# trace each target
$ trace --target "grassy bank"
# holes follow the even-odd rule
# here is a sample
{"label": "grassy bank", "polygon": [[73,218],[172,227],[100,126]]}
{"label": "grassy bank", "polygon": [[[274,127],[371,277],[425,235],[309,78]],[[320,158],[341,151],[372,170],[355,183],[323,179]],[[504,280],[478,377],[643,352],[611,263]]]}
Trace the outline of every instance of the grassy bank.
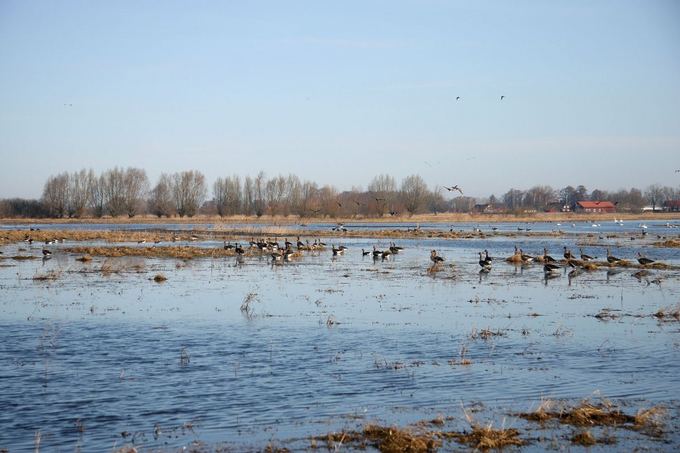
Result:
{"label": "grassy bank", "polygon": [[274,216],[234,216],[224,217],[205,215],[200,215],[193,217],[181,217],[160,218],[149,215],[137,216],[132,218],[122,217],[113,218],[109,217],[98,218],[54,219],[49,218],[43,219],[5,218],[0,219],[1,224],[42,224],[46,223],[67,224],[73,223],[114,224],[146,223],[151,224],[222,224],[247,223],[252,224],[277,225],[319,223],[359,223],[363,222],[402,223],[452,223],[463,222],[482,223],[515,222],[577,222],[592,221],[601,222],[612,221],[616,218],[631,221],[638,221],[659,219],[680,221],[680,213],[641,213],[637,214],[615,213],[610,214],[568,213],[500,214],[480,214],[443,213],[439,214],[426,214],[377,217],[365,217],[361,216],[340,218],[322,217]]}

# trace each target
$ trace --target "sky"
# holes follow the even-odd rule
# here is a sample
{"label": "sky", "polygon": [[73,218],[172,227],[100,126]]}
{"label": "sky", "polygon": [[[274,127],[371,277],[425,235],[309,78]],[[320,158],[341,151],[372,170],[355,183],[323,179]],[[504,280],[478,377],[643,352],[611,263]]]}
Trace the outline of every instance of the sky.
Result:
{"label": "sky", "polygon": [[344,190],[366,186],[376,174],[388,173],[399,179],[419,173],[431,187],[458,184],[468,194],[481,197],[545,183],[558,189],[570,184],[609,190],[659,184],[680,187],[680,111],[680,1],[518,1],[368,0],[335,2],[307,1],[52,1],[0,0],[0,197],[39,197],[48,175],[90,167],[98,172],[115,166],[144,168],[153,184],[161,173],[195,169],[203,172],[211,184],[216,177],[255,175],[261,170],[269,176],[290,173]]}

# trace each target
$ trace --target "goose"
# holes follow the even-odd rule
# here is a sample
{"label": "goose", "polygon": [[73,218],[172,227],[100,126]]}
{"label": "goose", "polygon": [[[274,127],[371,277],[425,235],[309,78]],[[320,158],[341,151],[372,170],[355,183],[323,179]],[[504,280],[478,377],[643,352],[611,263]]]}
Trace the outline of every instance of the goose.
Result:
{"label": "goose", "polygon": [[484,252],[485,256],[484,259],[486,263],[490,266],[492,264],[493,258],[490,257],[487,249],[485,249]]}
{"label": "goose", "polygon": [[341,255],[344,253],[344,249],[342,248],[336,248],[333,244],[332,248],[332,252],[333,256]]}
{"label": "goose", "polygon": [[485,270],[490,270],[491,268],[491,261],[487,261],[488,257],[486,259],[483,255],[483,252],[479,252],[479,265]]}
{"label": "goose", "polygon": [[225,240],[224,245],[224,250],[231,250],[235,248],[236,247],[229,242],[228,244]]}
{"label": "goose", "polygon": [[200,238],[199,237],[195,235],[191,235],[190,238],[191,241],[196,241]]}
{"label": "goose", "polygon": [[277,251],[272,252],[270,255],[272,257],[272,261],[281,261],[283,257],[283,252],[277,250]]}
{"label": "goose", "polygon": [[638,257],[637,259],[640,264],[644,266],[651,264],[655,262],[655,260],[650,259],[646,257],[639,252],[638,253]]}
{"label": "goose", "polygon": [[527,263],[533,262],[534,258],[534,257],[530,255],[524,254],[521,248],[519,249],[521,260],[522,262]]}
{"label": "goose", "polygon": [[292,259],[295,254],[295,253],[291,248],[287,248],[283,253],[284,260],[289,261]]}
{"label": "goose", "polygon": [[544,251],[543,258],[544,263],[553,263],[557,261],[552,257],[553,256],[548,255],[547,248],[544,247]]}
{"label": "goose", "polygon": [[389,247],[390,251],[394,254],[396,254],[403,250],[403,247],[397,246],[396,245],[394,242],[392,242]]}
{"label": "goose", "polygon": [[284,245],[286,249],[291,248],[293,244],[289,241],[288,242],[287,238],[284,238]]}
{"label": "goose", "polygon": [[299,236],[298,235],[296,244],[298,248],[299,249],[304,248],[305,244],[301,241]]}
{"label": "goose", "polygon": [[235,249],[235,253],[238,255],[243,255],[245,254],[245,250],[241,247],[239,243],[237,243]]}
{"label": "goose", "polygon": [[580,257],[582,261],[592,261],[594,258],[591,256],[583,253],[583,252],[582,248],[579,248],[580,253]]}
{"label": "goose", "polygon": [[559,272],[561,268],[558,264],[552,263],[545,263],[544,266],[544,273],[549,274],[554,274]]}
{"label": "goose", "polygon": [[506,261],[512,263],[518,263],[522,261],[522,258],[521,253],[517,246],[515,246],[515,250],[513,255],[512,256],[507,258]]}
{"label": "goose", "polygon": [[608,263],[613,264],[619,263],[622,260],[612,255],[609,248],[607,248],[607,259]]}
{"label": "goose", "polygon": [[563,253],[564,258],[568,261],[574,258],[570,250],[565,246],[564,247],[564,255]]}
{"label": "goose", "polygon": [[372,252],[368,251],[365,251],[362,247],[361,252],[362,250],[362,256],[366,256],[370,254]]}
{"label": "goose", "polygon": [[48,250],[43,248],[42,251],[42,253],[44,257],[48,257],[52,255],[52,252]]}
{"label": "goose", "polygon": [[382,252],[382,259],[385,260],[390,258],[393,254],[390,250],[386,250]]}
{"label": "goose", "polygon": [[440,256],[438,256],[436,250],[432,250],[431,253],[430,258],[433,263],[438,264],[444,262],[444,258]]}
{"label": "goose", "polygon": [[374,259],[380,258],[383,256],[383,252],[377,249],[377,248],[374,244],[372,254]]}

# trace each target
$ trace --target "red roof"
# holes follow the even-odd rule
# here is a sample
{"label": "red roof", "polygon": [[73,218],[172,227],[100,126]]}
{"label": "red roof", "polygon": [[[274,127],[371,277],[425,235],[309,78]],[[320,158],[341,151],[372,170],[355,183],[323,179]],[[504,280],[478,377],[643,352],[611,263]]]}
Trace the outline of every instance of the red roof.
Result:
{"label": "red roof", "polygon": [[607,201],[580,201],[576,202],[584,209],[602,209],[615,208],[614,203]]}

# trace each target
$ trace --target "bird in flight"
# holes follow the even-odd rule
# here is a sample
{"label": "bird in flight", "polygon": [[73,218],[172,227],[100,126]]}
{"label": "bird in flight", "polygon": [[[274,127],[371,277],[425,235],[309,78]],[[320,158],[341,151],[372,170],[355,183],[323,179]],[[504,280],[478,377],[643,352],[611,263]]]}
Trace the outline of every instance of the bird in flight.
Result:
{"label": "bird in flight", "polygon": [[504,95],[501,95],[500,98],[501,102],[505,97]]}
{"label": "bird in flight", "polygon": [[461,195],[463,195],[463,191],[457,186],[459,185],[455,185],[451,187],[443,186],[443,187],[450,192],[452,191],[456,191],[460,192]]}
{"label": "bird in flight", "polygon": [[462,98],[459,96],[458,96],[456,97],[456,101],[458,101]]}

